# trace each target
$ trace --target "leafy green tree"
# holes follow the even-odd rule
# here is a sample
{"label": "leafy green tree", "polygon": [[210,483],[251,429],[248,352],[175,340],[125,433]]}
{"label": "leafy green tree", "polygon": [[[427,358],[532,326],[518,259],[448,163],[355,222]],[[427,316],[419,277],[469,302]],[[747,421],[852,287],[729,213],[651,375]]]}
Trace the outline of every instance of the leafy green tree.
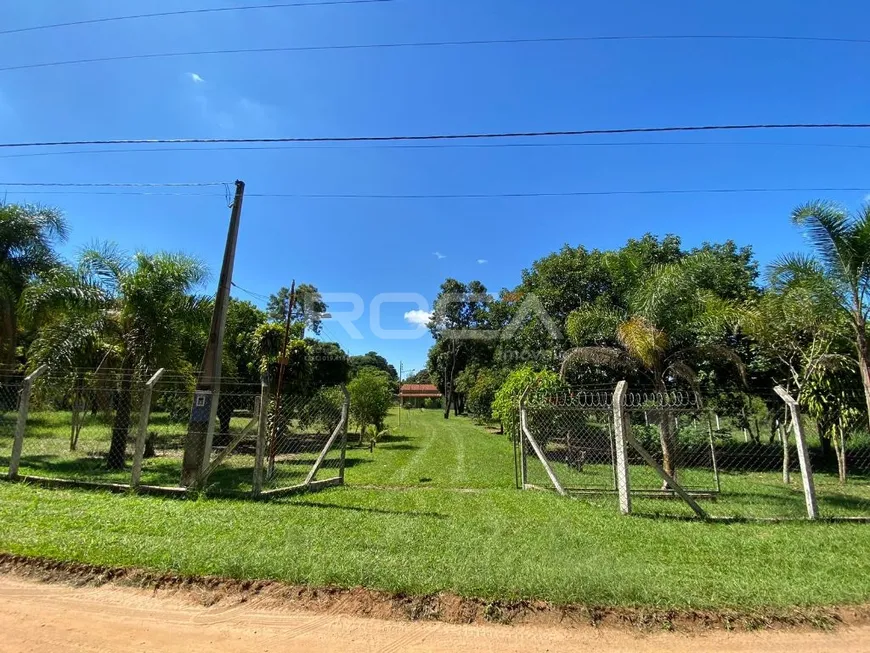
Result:
{"label": "leafy green tree", "polygon": [[365,354],[352,356],[349,359],[351,375],[356,375],[362,368],[371,367],[381,370],[388,375],[392,383],[398,383],[398,374],[394,366],[387,361],[388,360],[376,352],[372,351]]}
{"label": "leafy green tree", "polygon": [[[736,320],[736,304],[710,290],[709,284],[719,260],[707,252],[698,252],[677,262],[657,267],[627,297],[625,307],[596,303],[576,309],[569,316],[566,327],[570,338],[577,347],[566,354],[562,367],[562,379],[567,378],[572,365],[578,362],[617,369],[645,377],[656,391],[663,392],[678,381],[695,387],[697,383],[696,364],[711,359],[729,359],[742,374],[743,365],[734,351],[720,342],[731,320]],[[677,437],[670,410],[655,411],[659,426],[664,470],[673,477],[676,467]]]}
{"label": "leafy green tree", "polygon": [[870,349],[867,338],[867,321],[870,304],[867,297],[870,290],[870,204],[866,204],[856,213],[850,214],[832,202],[816,201],[796,208],[792,214],[792,221],[804,230],[815,251],[815,261],[800,255],[786,255],[777,261],[776,266],[783,278],[813,274],[820,269],[836,289],[840,302],[839,310],[843,313],[851,328],[864,395],[867,419],[870,420]]}
{"label": "leafy green tree", "polygon": [[[22,305],[31,318],[46,317],[52,328],[42,330],[33,347],[33,364],[58,360],[76,361],[76,351],[84,342],[121,370],[114,403],[115,413],[107,465],[114,469],[123,468],[126,443],[131,421],[133,379],[159,367],[176,368],[183,360],[180,326],[187,322],[200,323],[203,316],[200,306],[201,299],[190,293],[208,277],[204,263],[187,255],[161,252],[154,254],[138,253],[131,258],[111,244],[93,247],[82,252],[76,268],[58,267],[27,288],[22,298]],[[75,325],[88,325],[88,333],[78,331]]]}
{"label": "leafy green tree", "polygon": [[[291,322],[302,324],[302,335],[306,328],[319,335],[321,331],[321,323],[323,314],[327,312],[327,306],[323,300],[321,294],[315,286],[303,283],[298,285],[295,290],[295,300],[291,318]],[[282,323],[286,321],[290,298],[290,289],[282,287],[276,293],[271,295],[268,301],[267,308],[268,317],[271,321]]]}
{"label": "leafy green tree", "polygon": [[416,372],[404,380],[404,383],[413,384],[422,384],[427,385],[432,383],[431,375],[428,369],[423,369]]}
{"label": "leafy green tree", "polygon": [[848,364],[847,348],[849,339],[849,325],[840,309],[840,299],[834,286],[816,261],[793,256],[790,263],[800,262],[797,266],[775,263],[769,270],[767,291],[755,301],[744,304],[741,308],[740,323],[744,332],[752,338],[755,348],[771,361],[779,376],[777,380],[792,391],[799,400],[806,383],[820,373]]}
{"label": "leafy green tree", "polygon": [[524,366],[510,372],[495,394],[494,400],[492,404],[492,417],[500,421],[504,431],[514,440],[520,436],[519,403],[522,395],[528,388],[543,393],[563,391],[566,386],[556,373],[546,369],[542,370],[537,370],[530,366]]}
{"label": "leafy green tree", "polygon": [[428,354],[427,367],[434,382],[444,395],[444,418],[448,418],[451,404],[456,414],[460,413],[460,407],[456,402],[462,393],[455,393],[457,377],[469,364],[487,364],[491,361],[495,345],[493,339],[474,337],[476,332],[482,335],[484,330],[490,331],[489,306],[491,298],[482,282],[474,281],[466,284],[449,277],[441,286],[434,303],[434,309],[429,328],[435,342]]}
{"label": "leafy green tree", "polygon": [[[250,302],[231,298],[228,306],[222,360],[222,379],[218,410],[218,431],[215,435],[215,444],[220,445],[229,441],[231,420],[235,410],[239,408],[253,408],[253,398],[258,392],[256,388],[260,381],[259,359],[253,336],[261,325],[266,323],[267,315]],[[201,332],[207,335],[207,330]]]}
{"label": "leafy green tree", "polygon": [[26,286],[39,275],[47,272],[59,264],[53,247],[67,239],[67,222],[57,209],[28,205],[0,204],[0,365],[11,365],[15,362],[18,333],[18,304]]}
{"label": "leafy green tree", "polygon": [[351,399],[350,408],[351,418],[360,428],[360,443],[368,426],[373,425],[378,432],[382,430],[386,418],[393,401],[393,394],[391,380],[385,372],[371,367],[367,367],[360,370],[347,386]]}
{"label": "leafy green tree", "polygon": [[497,393],[506,378],[506,373],[501,370],[490,368],[482,368],[477,371],[467,391],[467,404],[469,413],[478,420],[485,421],[492,419],[493,407]]}

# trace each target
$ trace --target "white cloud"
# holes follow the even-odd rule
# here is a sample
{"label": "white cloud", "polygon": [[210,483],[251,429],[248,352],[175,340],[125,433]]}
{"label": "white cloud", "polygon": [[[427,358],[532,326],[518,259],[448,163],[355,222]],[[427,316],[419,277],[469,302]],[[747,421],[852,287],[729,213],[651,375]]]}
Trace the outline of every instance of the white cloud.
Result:
{"label": "white cloud", "polygon": [[189,72],[191,73],[187,73],[187,74],[192,81],[197,84],[205,83],[205,80],[198,74],[194,72]]}
{"label": "white cloud", "polygon": [[870,193],[869,193],[863,197],[864,202],[870,202]]}
{"label": "white cloud", "polygon": [[482,265],[488,263],[488,260],[486,259],[477,259],[477,263]]}
{"label": "white cloud", "polygon": [[447,256],[437,251],[432,253],[434,254],[433,255],[439,260],[447,258]]}
{"label": "white cloud", "polygon": [[427,326],[431,318],[433,313],[419,309],[407,311],[404,315],[405,319],[409,324]]}

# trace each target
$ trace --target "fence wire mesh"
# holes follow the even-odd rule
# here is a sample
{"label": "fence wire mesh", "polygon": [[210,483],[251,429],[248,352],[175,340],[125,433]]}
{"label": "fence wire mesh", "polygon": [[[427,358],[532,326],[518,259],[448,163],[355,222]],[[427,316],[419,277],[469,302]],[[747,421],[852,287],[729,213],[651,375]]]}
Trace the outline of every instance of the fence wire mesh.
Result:
{"label": "fence wire mesh", "polygon": [[[552,474],[566,492],[581,494],[591,493],[606,494],[616,492],[614,456],[613,412],[608,392],[580,392],[552,394],[535,393],[526,400],[526,427],[533,435],[534,442],[523,436],[523,454],[522,458],[524,485],[531,488],[553,487]],[[535,444],[543,456],[543,462],[535,450]]]}
{"label": "fence wire mesh", "polygon": [[14,434],[17,421],[19,400],[23,376],[13,370],[0,369],[0,473],[4,473],[8,470],[12,449]]}
{"label": "fence wire mesh", "polygon": [[340,387],[325,387],[311,397],[282,397],[280,402],[272,398],[269,406],[267,435],[265,443],[264,491],[295,487],[305,482],[341,477],[342,473],[343,455],[346,433],[346,421],[341,418],[347,414],[345,403],[347,398]]}
{"label": "fence wire mesh", "polygon": [[[772,391],[766,393],[704,397],[691,392],[628,392],[622,410],[633,439],[711,515],[731,518],[798,519],[807,517],[807,507],[793,424],[785,405]],[[613,393],[609,390],[574,390],[564,393],[532,393],[525,402],[526,425],[533,438],[522,437],[522,464],[526,487],[554,488],[553,477],[568,494],[614,494],[616,483]],[[801,418],[813,473],[820,516],[828,518],[870,517],[870,438],[864,419],[838,420],[838,414],[828,412],[820,419],[805,415]],[[626,455],[634,512],[689,517],[695,512],[662,479],[661,474],[630,445]]]}
{"label": "fence wire mesh", "polygon": [[825,412],[806,410],[801,418],[804,435],[809,447],[819,513],[823,517],[870,517],[870,434],[863,404],[863,390],[858,389],[840,395],[838,402],[827,404]]}
{"label": "fence wire mesh", "polygon": [[[150,373],[118,370],[48,370],[32,384],[17,477],[88,483],[178,489],[182,484],[185,450],[190,448],[191,431],[205,443],[205,434],[190,428],[193,413],[201,412],[194,374],[162,371],[149,385]],[[255,468],[261,451],[262,491],[277,490],[319,480],[343,478],[345,419],[349,401],[343,387],[327,387],[305,395],[284,395],[278,403],[262,385],[224,377],[219,395],[211,450],[190,456],[193,460],[208,458],[196,487],[209,492],[241,495],[255,494]],[[0,371],[0,465],[9,468],[23,382],[22,374]],[[137,484],[133,471],[137,440],[141,438],[141,466]],[[260,410],[265,395],[265,411]]]}
{"label": "fence wire mesh", "polygon": [[36,380],[32,388],[18,475],[89,482],[124,483],[129,482],[129,468],[133,453],[132,434],[138,424],[145,379],[135,372],[107,370],[96,373],[62,372],[48,372]]}

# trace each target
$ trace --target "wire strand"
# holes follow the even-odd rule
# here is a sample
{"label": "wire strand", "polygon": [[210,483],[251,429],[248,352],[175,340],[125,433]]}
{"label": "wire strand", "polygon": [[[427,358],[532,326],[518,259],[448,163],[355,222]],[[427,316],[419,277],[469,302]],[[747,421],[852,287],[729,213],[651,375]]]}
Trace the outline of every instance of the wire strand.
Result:
{"label": "wire strand", "polygon": [[299,7],[346,5],[367,4],[393,2],[395,0],[323,0],[318,2],[296,2],[272,4],[247,5],[231,7],[217,7],[170,11],[90,19],[1,30],[0,35],[4,35],[67,27],[153,18],[168,17],[186,15],[243,11]]}
{"label": "wire strand", "polygon": [[186,138],[164,139],[116,139],[51,141],[0,143],[0,148],[112,145],[191,144],[341,143],[369,143],[419,141],[483,140],[488,139],[557,137],[625,134],[724,131],[780,130],[853,129],[870,129],[870,123],[759,123],[754,124],[697,125],[677,126],[620,128],[510,132],[487,132],[450,134],[324,137],[272,137],[250,138]]}
{"label": "wire strand", "polygon": [[196,147],[121,148],[88,150],[73,150],[34,152],[0,155],[0,159],[67,155],[172,152],[256,151],[293,151],[310,149],[325,150],[335,149],[345,151],[349,149],[469,149],[514,148],[609,147],[656,146],[734,146],[793,147],[851,149],[870,149],[870,145],[825,143],[761,141],[609,141],[607,142],[572,142],[550,143],[539,142],[527,143],[521,142],[487,143],[480,142],[470,143],[453,142],[418,144],[372,144],[365,147],[349,144],[297,144],[250,146]]}
{"label": "wire strand", "polygon": [[[713,188],[683,189],[631,189],[592,191],[518,192],[505,193],[431,194],[349,194],[271,193],[246,193],[246,198],[338,199],[410,200],[425,199],[499,199],[602,196],[720,194],[786,193],[809,192],[867,192],[868,186],[853,186],[851,187],[797,187]],[[219,193],[187,193],[136,191],[40,191],[9,191],[10,194],[59,195],[141,195],[195,197],[224,197]]]}
{"label": "wire strand", "polygon": [[146,53],[43,62],[0,67],[0,72],[53,67],[124,61],[200,56],[330,51],[424,48],[454,47],[496,45],[513,45],[554,43],[688,40],[716,40],[838,43],[870,45],[870,39],[827,37],[814,37],[767,35],[756,36],[742,35],[605,35],[601,36],[580,36],[427,41],[361,44],[345,44],[302,46],[285,46]]}
{"label": "wire strand", "polygon": [[84,187],[99,188],[130,187],[206,187],[225,186],[228,182],[151,182],[147,183],[139,182],[4,182],[0,181],[0,186],[23,187]]}

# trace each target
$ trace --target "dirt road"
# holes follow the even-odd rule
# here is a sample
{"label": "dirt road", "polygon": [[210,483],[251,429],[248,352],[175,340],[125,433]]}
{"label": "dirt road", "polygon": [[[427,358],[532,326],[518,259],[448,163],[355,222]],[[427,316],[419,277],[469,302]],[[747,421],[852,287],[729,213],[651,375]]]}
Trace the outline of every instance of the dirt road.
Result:
{"label": "dirt road", "polygon": [[207,608],[179,598],[154,596],[150,591],[114,586],[72,588],[65,585],[43,583],[0,575],[0,652],[106,652],[149,651],[195,653],[259,653],[280,651],[385,653],[442,652],[576,652],[584,651],[632,652],[665,651],[669,653],[785,651],[870,651],[870,627],[842,628],[833,633],[794,631],[756,633],[719,631],[696,635],[662,633],[647,635],[612,629],[556,629],[515,626],[480,625],[468,626],[428,622],[383,621],[348,616],[270,610],[247,603]]}

